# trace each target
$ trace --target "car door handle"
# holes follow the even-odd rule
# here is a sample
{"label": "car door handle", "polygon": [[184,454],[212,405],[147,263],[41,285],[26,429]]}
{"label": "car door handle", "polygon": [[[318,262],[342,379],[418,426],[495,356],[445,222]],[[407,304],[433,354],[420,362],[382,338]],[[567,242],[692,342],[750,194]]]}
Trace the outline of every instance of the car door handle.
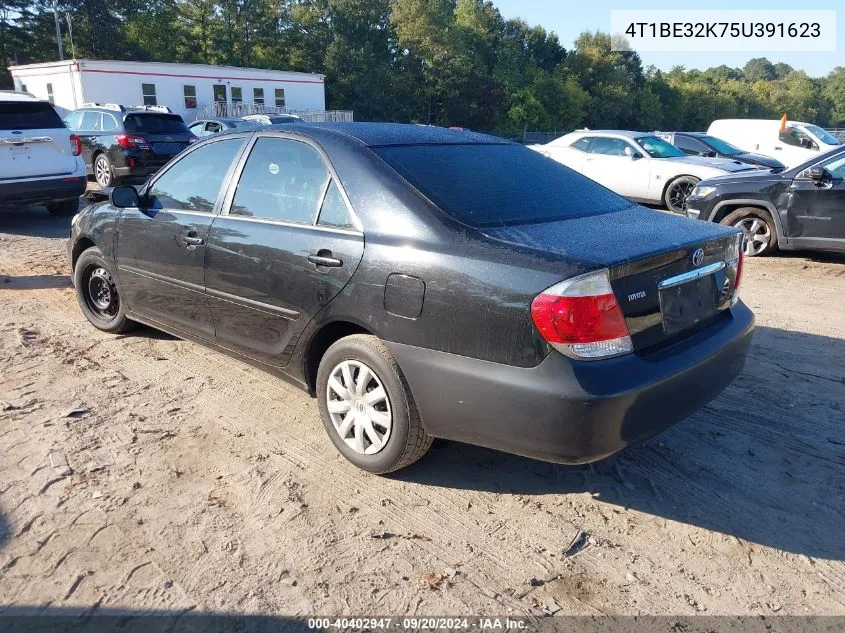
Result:
{"label": "car door handle", "polygon": [[312,254],[307,257],[308,261],[316,266],[333,267],[340,267],[344,264],[340,259],[333,257],[331,251],[325,250],[321,250],[316,254]]}
{"label": "car door handle", "polygon": [[202,238],[189,236],[183,236],[182,240],[185,245],[192,245],[196,246],[201,245],[205,242]]}

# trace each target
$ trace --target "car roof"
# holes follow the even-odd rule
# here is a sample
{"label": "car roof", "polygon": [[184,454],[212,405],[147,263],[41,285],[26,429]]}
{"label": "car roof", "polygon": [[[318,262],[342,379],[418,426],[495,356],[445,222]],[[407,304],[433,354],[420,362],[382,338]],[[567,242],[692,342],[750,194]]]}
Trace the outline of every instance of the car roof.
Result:
{"label": "car roof", "polygon": [[606,129],[600,130],[585,129],[581,130],[576,130],[573,132],[584,136],[597,135],[610,135],[623,136],[631,138],[638,138],[648,136],[654,136],[655,134],[651,132],[646,132],[626,130],[614,130]]}
{"label": "car roof", "polygon": [[19,91],[7,90],[2,90],[0,93],[0,101],[41,101],[31,94]]}
{"label": "car roof", "polygon": [[446,128],[411,124],[354,122],[344,123],[293,123],[265,126],[262,131],[273,130],[286,132],[301,131],[305,133],[309,131],[319,131],[355,139],[368,147],[378,147],[412,145],[463,144],[511,144],[511,142],[494,136],[461,130],[451,130]]}

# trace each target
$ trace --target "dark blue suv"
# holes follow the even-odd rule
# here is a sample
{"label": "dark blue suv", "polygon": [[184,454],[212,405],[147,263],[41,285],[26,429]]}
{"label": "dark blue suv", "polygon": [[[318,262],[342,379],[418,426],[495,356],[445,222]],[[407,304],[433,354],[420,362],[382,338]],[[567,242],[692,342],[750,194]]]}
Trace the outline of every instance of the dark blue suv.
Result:
{"label": "dark blue suv", "polygon": [[72,112],[64,118],[65,125],[79,136],[88,175],[92,175],[101,187],[113,187],[118,180],[131,177],[145,177],[154,173],[174,156],[197,139],[189,130],[181,117],[162,106],[135,106],[127,107],[116,104],[98,104],[90,103]]}

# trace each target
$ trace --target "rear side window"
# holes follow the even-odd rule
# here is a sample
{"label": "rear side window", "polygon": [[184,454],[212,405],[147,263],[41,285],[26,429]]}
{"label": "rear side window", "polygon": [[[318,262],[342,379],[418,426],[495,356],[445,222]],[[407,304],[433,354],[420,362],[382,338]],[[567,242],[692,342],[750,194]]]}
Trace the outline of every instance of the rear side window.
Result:
{"label": "rear side window", "polygon": [[548,221],[603,214],[631,207],[632,203],[582,175],[539,153],[515,144],[444,145],[375,147],[374,151],[419,191],[455,219],[475,227],[488,227]]}
{"label": "rear side window", "polygon": [[132,133],[165,134],[188,134],[188,130],[183,120],[179,115],[158,114],[144,114],[127,114],[124,121],[126,131]]}
{"label": "rear side window", "polygon": [[339,228],[353,228],[354,226],[348,209],[344,201],[336,184],[333,180],[330,184],[322,205],[317,225]]}
{"label": "rear side window", "polygon": [[329,172],[316,150],[305,143],[288,139],[264,137],[256,141],[244,166],[231,207],[230,214],[297,223],[313,223],[329,177]]}
{"label": "rear side window", "polygon": [[0,129],[9,130],[65,128],[64,124],[50,103],[38,101],[12,101],[10,102],[0,102]]}
{"label": "rear side window", "polygon": [[99,129],[100,125],[100,113],[95,111],[85,111],[82,118],[79,129],[86,131],[95,131]]}
{"label": "rear side window", "polygon": [[588,152],[592,141],[592,137],[584,137],[572,143],[571,147],[579,150],[584,152]]}

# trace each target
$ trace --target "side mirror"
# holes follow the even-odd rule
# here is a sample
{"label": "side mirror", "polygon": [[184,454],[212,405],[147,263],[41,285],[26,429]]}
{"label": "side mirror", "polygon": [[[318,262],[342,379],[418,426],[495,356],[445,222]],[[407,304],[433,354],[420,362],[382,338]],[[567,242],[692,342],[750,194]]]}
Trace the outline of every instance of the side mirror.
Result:
{"label": "side mirror", "polygon": [[811,168],[806,171],[806,176],[810,179],[814,181],[820,182],[826,179],[826,174],[824,168],[817,166]]}
{"label": "side mirror", "polygon": [[626,156],[632,160],[636,160],[642,158],[642,155],[638,152],[634,151],[634,149],[627,145],[624,150]]}
{"label": "side mirror", "polygon": [[126,185],[113,188],[110,195],[110,201],[113,206],[120,208],[140,208],[141,206],[140,199],[137,191],[133,186]]}

